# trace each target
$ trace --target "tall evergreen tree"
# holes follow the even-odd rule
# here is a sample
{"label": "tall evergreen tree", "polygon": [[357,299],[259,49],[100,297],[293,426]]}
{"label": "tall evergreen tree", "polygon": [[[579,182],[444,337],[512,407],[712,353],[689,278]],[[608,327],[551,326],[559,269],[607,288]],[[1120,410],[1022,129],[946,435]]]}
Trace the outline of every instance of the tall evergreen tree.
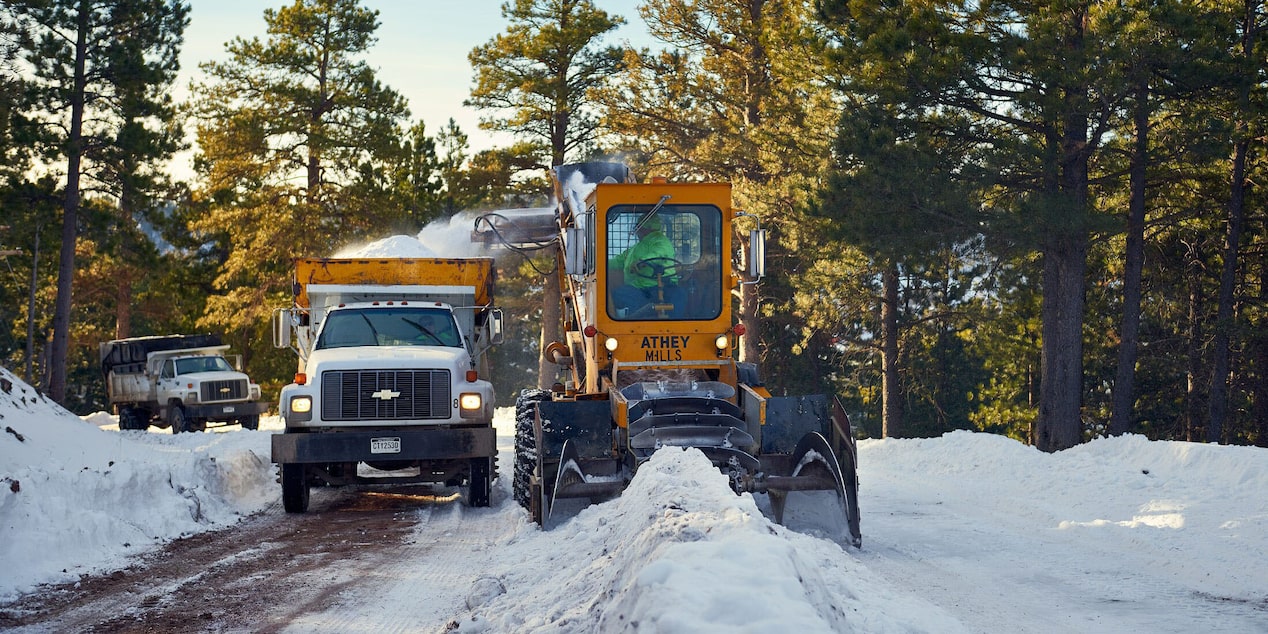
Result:
{"label": "tall evergreen tree", "polygon": [[1026,2],[964,2],[894,5],[866,0],[824,1],[825,14],[842,27],[842,42],[862,48],[867,72],[890,75],[910,92],[903,104],[958,115],[951,120],[971,122],[945,131],[975,145],[976,162],[985,168],[977,185],[1002,192],[994,206],[1001,214],[992,222],[995,234],[1020,237],[1037,248],[1043,260],[1042,373],[1036,427],[1036,445],[1047,452],[1067,448],[1082,441],[1083,339],[1084,283],[1090,237],[1101,221],[1090,197],[1090,170],[1126,94],[1122,86],[1105,80],[1105,47],[1113,21],[1105,18],[1111,7],[1079,0],[1062,1],[1041,6]]}
{"label": "tall evergreen tree", "polygon": [[292,5],[264,11],[268,39],[235,39],[226,45],[229,61],[202,64],[208,80],[193,87],[199,153],[195,162],[201,181],[194,202],[205,205],[205,213],[191,224],[196,232],[219,240],[225,260],[214,285],[221,294],[209,299],[202,325],[264,337],[270,306],[279,304],[290,293],[289,270],[293,257],[328,256],[340,246],[399,224],[405,211],[393,205],[391,168],[402,163],[402,127],[409,113],[400,94],[382,84],[362,57],[376,41],[377,12],[362,8],[356,0],[297,0]]}
{"label": "tall evergreen tree", "polygon": [[[502,14],[510,23],[505,32],[471,51],[469,59],[476,72],[475,84],[465,105],[496,113],[481,120],[484,129],[508,132],[531,146],[527,151],[549,161],[541,167],[548,168],[587,154],[597,138],[597,119],[586,107],[588,92],[603,83],[617,68],[621,58],[620,49],[599,46],[602,37],[625,22],[618,16],[612,16],[596,7],[592,0],[515,0],[502,4]],[[544,281],[541,350],[561,338],[560,284],[556,274],[547,274]],[[544,355],[540,357],[538,387],[550,387],[558,370]]]}
{"label": "tall evergreen tree", "polygon": [[549,155],[547,168],[586,154],[596,139],[597,119],[586,107],[588,91],[602,84],[618,67],[621,57],[619,48],[599,46],[601,38],[624,23],[623,19],[598,9],[591,0],[513,0],[502,5],[502,16],[510,22],[505,32],[471,51],[469,59],[476,72],[475,82],[466,105],[490,112],[481,122],[481,128],[509,133],[540,148]]}
{"label": "tall evergreen tree", "polygon": [[[125,127],[140,125],[151,119],[163,120],[163,115],[144,116],[165,107],[167,87],[174,77],[176,56],[187,21],[187,7],[179,0],[16,0],[8,6],[28,26],[34,38],[25,58],[32,70],[32,104],[37,122],[43,126],[47,160],[65,160],[65,182],[57,294],[50,359],[51,370],[48,388],[50,396],[60,402],[65,400],[67,357],[70,340],[72,296],[81,193],[92,181],[107,182],[108,176],[89,173],[93,167],[107,162],[107,149],[120,149]],[[163,152],[133,150],[132,157],[140,163],[165,159]],[[156,85],[144,90],[137,90],[138,74]]]}
{"label": "tall evergreen tree", "polygon": [[[764,361],[766,374],[784,380],[799,366],[818,376],[805,356],[793,364],[787,352],[801,342],[774,342],[784,333],[802,334],[800,325],[781,319],[797,291],[787,273],[802,264],[795,254],[809,254],[807,246],[818,241],[803,213],[830,152],[831,131],[837,110],[825,83],[818,40],[814,36],[812,3],[802,0],[648,0],[639,9],[652,35],[667,46],[664,50],[627,51],[625,72],[597,96],[604,109],[606,124],[622,143],[644,159],[646,171],[679,179],[731,181],[737,208],[758,216],[771,231],[769,278],[760,291],[779,306],[764,323],[759,318],[760,297],[756,285],[744,285],[737,316],[750,335],[740,339],[739,359],[746,362]],[[765,356],[760,342],[768,343]],[[826,344],[826,336],[813,347]]]}
{"label": "tall evergreen tree", "polygon": [[1225,234],[1218,300],[1218,313],[1212,345],[1213,354],[1207,442],[1226,442],[1225,423],[1229,408],[1230,357],[1234,326],[1235,296],[1240,267],[1243,235],[1246,217],[1247,194],[1252,151],[1262,147],[1263,118],[1268,102],[1263,75],[1266,69],[1264,53],[1268,46],[1262,35],[1268,26],[1268,10],[1258,0],[1244,0],[1231,3],[1229,16],[1237,25],[1237,40],[1233,47],[1236,80],[1231,96],[1231,119],[1234,123],[1233,150],[1229,168],[1230,173]]}
{"label": "tall evergreen tree", "polygon": [[[904,306],[911,306],[918,293],[900,302],[900,274],[931,268],[927,265],[976,235],[977,225],[970,192],[952,176],[967,169],[963,144],[950,144],[937,131],[954,124],[927,125],[919,118],[899,114],[895,94],[886,87],[859,77],[851,84],[854,90],[869,90],[878,96],[877,103],[859,103],[845,109],[836,144],[837,169],[829,179],[820,212],[833,220],[829,236],[860,248],[876,262],[881,271],[882,286],[879,333],[882,365],[882,436],[902,436],[904,397],[900,385],[900,314]],[[972,269],[966,265],[939,272],[966,273]],[[919,316],[921,323],[937,319],[927,314]],[[949,306],[933,306],[930,311],[949,310]]]}

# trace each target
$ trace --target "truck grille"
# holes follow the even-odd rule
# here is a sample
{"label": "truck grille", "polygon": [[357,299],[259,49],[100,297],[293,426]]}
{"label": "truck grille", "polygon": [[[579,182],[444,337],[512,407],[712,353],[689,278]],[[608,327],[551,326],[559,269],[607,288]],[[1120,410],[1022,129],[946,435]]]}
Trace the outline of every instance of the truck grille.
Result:
{"label": "truck grille", "polygon": [[322,372],[321,393],[322,419],[329,421],[441,419],[451,417],[450,373],[446,370],[421,370],[366,371],[348,370]]}
{"label": "truck grille", "polygon": [[208,403],[222,401],[237,401],[247,398],[247,379],[235,379],[233,380],[205,381],[201,383],[201,402]]}

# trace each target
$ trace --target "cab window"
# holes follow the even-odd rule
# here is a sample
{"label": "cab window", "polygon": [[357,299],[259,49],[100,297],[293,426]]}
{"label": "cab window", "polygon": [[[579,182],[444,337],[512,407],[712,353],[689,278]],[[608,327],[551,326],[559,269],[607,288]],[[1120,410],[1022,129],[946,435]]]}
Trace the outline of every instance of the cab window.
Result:
{"label": "cab window", "polygon": [[727,259],[722,257],[721,212],[715,205],[618,205],[609,209],[606,218],[607,234],[607,311],[612,318],[625,321],[660,320],[707,320],[716,318],[720,313],[723,298],[722,269]]}

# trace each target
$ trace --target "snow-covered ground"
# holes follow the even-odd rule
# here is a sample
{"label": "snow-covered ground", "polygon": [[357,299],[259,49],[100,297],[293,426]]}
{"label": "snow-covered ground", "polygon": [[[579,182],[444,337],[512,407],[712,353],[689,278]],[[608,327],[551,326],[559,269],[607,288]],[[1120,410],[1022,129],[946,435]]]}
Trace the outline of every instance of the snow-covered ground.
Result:
{"label": "snow-covered ground", "polygon": [[[487,569],[450,613],[460,632],[1268,632],[1268,450],[1150,441],[1137,437],[1102,439],[1052,456],[992,435],[957,432],[937,439],[862,441],[859,446],[864,548],[856,551],[831,538],[832,498],[789,499],[790,530],[767,521],[763,498],[730,493],[724,478],[696,451],[661,450],[620,498],[576,511],[542,532],[512,501],[507,478],[499,478],[493,506],[467,519],[500,525],[482,558]],[[0,373],[0,600],[12,600],[45,584],[110,571],[178,536],[224,527],[275,504],[280,492],[268,456],[270,420],[257,433],[230,427],[214,432],[174,435],[159,430],[118,432],[110,415],[74,416],[42,398],[5,369]],[[500,463],[510,470],[513,420],[509,408],[498,410]],[[304,629],[323,630],[319,615],[303,622]]]}

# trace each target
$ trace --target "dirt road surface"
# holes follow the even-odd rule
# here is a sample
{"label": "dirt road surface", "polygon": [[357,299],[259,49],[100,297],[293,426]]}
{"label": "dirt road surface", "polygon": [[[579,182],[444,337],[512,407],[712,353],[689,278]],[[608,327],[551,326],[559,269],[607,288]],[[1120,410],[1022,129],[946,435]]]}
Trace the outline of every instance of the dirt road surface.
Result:
{"label": "dirt road surface", "polygon": [[102,633],[199,632],[442,632],[483,584],[497,582],[480,576],[492,554],[493,546],[516,527],[500,525],[493,510],[467,508],[454,491],[421,486],[383,488],[314,489],[309,513],[289,516],[277,504],[228,529],[179,539],[127,569],[35,593],[16,603],[0,607],[0,630],[15,632],[98,632]]}

